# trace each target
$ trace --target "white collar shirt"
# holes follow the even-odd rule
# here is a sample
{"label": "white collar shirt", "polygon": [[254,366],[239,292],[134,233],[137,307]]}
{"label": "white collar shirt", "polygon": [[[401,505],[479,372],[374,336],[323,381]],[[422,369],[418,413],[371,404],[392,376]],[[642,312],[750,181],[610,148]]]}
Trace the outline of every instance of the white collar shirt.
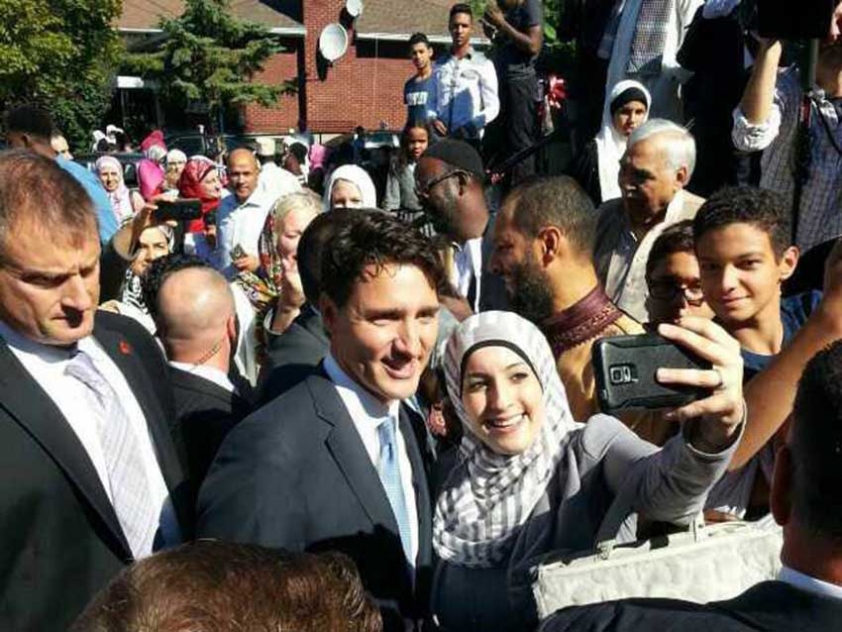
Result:
{"label": "white collar shirt", "polygon": [[394,401],[384,405],[348,376],[329,352],[324,361],[324,370],[334,385],[354,424],[374,468],[378,469],[380,458],[380,441],[378,431],[378,426],[381,419],[388,416],[398,425],[396,434],[398,455],[398,467],[409,521],[411,548],[413,559],[409,561],[414,568],[418,552],[419,531],[418,513],[412,475],[412,467],[408,457],[406,443],[400,429],[399,419],[400,401]]}
{"label": "white collar shirt", "polygon": [[234,194],[222,200],[217,211],[217,237],[219,252],[219,261],[220,271],[230,280],[236,276],[237,271],[232,262],[231,251],[239,244],[247,255],[258,256],[258,243],[268,214],[274,202],[272,198],[265,195],[258,185],[254,193],[244,202],[240,203]]}
{"label": "white collar shirt", "polygon": [[170,366],[190,374],[195,375],[213,383],[230,393],[236,393],[236,389],[229,379],[227,374],[223,371],[217,368],[204,365],[200,365],[185,363],[174,361],[169,361]]}
{"label": "white collar shirt", "polygon": [[454,243],[454,265],[451,271],[450,281],[463,297],[468,298],[472,279],[476,280],[476,290],[471,307],[475,312],[479,312],[482,270],[482,247],[483,237],[467,240],[463,246]]}
{"label": "white collar shirt", "polygon": [[430,101],[433,105],[429,115],[442,121],[448,128],[448,135],[460,130],[463,136],[471,138],[480,138],[483,129],[498,116],[500,109],[498,90],[498,79],[494,64],[481,53],[470,49],[461,59],[449,53],[435,65],[434,70]]}
{"label": "white collar shirt", "polygon": [[[98,415],[87,408],[86,386],[79,380],[66,374],[66,369],[74,353],[68,349],[35,343],[17,333],[0,321],[0,335],[24,368],[47,394],[61,413],[85,450],[99,478],[106,496],[113,502],[113,496],[99,434],[93,421]],[[77,342],[77,349],[87,354],[119,398],[137,437],[143,466],[147,476],[149,502],[159,509],[159,522],[160,534],[165,544],[174,545],[181,541],[180,531],[166,484],[157,459],[155,448],[144,413],[120,369],[91,335]]]}
{"label": "white collar shirt", "polygon": [[778,580],[794,587],[820,596],[832,598],[837,600],[842,599],[842,586],[826,582],[797,571],[787,566],[783,566],[778,575]]}

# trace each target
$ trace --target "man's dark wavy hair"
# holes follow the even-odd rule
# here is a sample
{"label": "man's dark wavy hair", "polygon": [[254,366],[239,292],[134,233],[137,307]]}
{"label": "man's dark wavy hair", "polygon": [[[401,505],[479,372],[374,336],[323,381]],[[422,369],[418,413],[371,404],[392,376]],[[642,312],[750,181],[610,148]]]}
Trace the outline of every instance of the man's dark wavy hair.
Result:
{"label": "man's dark wavy hair", "polygon": [[422,271],[432,287],[440,294],[447,293],[448,283],[440,258],[432,242],[418,231],[391,214],[374,209],[359,209],[360,219],[340,226],[327,244],[322,257],[321,277],[322,291],[339,309],[345,305],[353,290],[354,286],[361,278],[366,267],[372,264],[378,271],[388,264],[413,265]]}

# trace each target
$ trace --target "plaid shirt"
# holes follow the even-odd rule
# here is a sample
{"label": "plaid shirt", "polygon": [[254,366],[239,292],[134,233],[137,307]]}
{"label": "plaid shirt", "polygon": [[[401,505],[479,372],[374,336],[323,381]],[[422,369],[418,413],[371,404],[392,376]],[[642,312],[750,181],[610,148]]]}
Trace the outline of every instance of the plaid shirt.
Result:
{"label": "plaid shirt", "polygon": [[[837,145],[842,145],[842,127],[839,113],[833,103],[821,94],[812,107],[811,129],[811,164],[809,176],[802,192],[796,242],[803,251],[842,234],[842,156],[835,148],[819,114],[820,110]],[[780,192],[792,203],[794,184],[794,160],[802,92],[797,69],[793,67],[779,73],[771,112],[767,122],[756,125],[750,124],[739,107],[734,111],[732,137],[735,147],[743,151],[763,150],[762,162],[761,187]]]}

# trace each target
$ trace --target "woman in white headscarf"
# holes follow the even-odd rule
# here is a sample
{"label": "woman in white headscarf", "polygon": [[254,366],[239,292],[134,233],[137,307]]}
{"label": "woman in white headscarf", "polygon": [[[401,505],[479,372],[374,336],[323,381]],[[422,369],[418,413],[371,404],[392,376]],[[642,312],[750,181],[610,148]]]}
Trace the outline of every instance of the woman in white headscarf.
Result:
{"label": "woman in white headscarf", "polygon": [[590,141],[572,161],[568,173],[579,182],[592,199],[596,205],[611,199],[619,198],[621,194],[618,181],[620,160],[625,152],[628,138],[633,131],[647,120],[651,104],[651,98],[648,91],[641,83],[631,80],[624,80],[615,85],[605,103],[600,131],[594,139]]}
{"label": "woman in white headscarf", "polygon": [[[434,576],[432,608],[444,630],[529,630],[535,616],[528,598],[528,570],[535,558],[552,550],[589,550],[612,501],[627,480],[639,481],[632,508],[653,520],[688,523],[700,512],[710,487],[724,473],[736,445],[743,421],[742,372],[738,344],[715,324],[697,319],[686,328],[668,327],[660,333],[682,340],[690,350],[710,359],[715,369],[696,375],[672,369],[671,381],[718,388],[713,396],[695,403],[706,407],[707,417],[686,422],[682,434],[671,439],[661,450],[637,437],[619,419],[597,414],[584,425],[573,420],[549,345],[536,326],[513,313],[491,311],[472,316],[461,323],[448,342],[445,361],[447,392],[464,430],[458,461],[445,481],[434,510],[433,545],[440,561]],[[620,532],[620,540],[634,539],[633,517]]]}
{"label": "woman in white headscarf", "polygon": [[132,191],[125,185],[122,165],[118,159],[111,156],[102,156],[95,163],[96,172],[106,192],[119,225],[130,218],[144,206],[144,201],[141,195],[136,191]]}
{"label": "woman in white headscarf", "polygon": [[323,201],[324,211],[333,208],[377,208],[376,190],[373,181],[367,172],[359,166],[349,164],[338,167],[331,174],[324,192]]}

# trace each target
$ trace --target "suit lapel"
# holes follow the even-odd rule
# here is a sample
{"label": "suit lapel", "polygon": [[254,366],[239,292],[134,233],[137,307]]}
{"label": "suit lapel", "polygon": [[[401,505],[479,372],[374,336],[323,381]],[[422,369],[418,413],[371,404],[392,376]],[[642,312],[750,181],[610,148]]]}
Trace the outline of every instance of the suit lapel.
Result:
{"label": "suit lapel", "polygon": [[322,374],[311,377],[307,381],[318,415],[329,427],[325,443],[337,465],[372,523],[384,525],[391,533],[398,534],[398,527],[382,484],[362,441],[345,406],[331,381]]}
{"label": "suit lapel", "polygon": [[98,474],[86,451],[66,419],[52,400],[20,363],[4,342],[0,338],[0,366],[4,367],[0,375],[0,404],[42,447],[79,491],[81,495],[107,527],[110,543],[126,561],[131,561],[132,555],[112,505],[103,487]]}

